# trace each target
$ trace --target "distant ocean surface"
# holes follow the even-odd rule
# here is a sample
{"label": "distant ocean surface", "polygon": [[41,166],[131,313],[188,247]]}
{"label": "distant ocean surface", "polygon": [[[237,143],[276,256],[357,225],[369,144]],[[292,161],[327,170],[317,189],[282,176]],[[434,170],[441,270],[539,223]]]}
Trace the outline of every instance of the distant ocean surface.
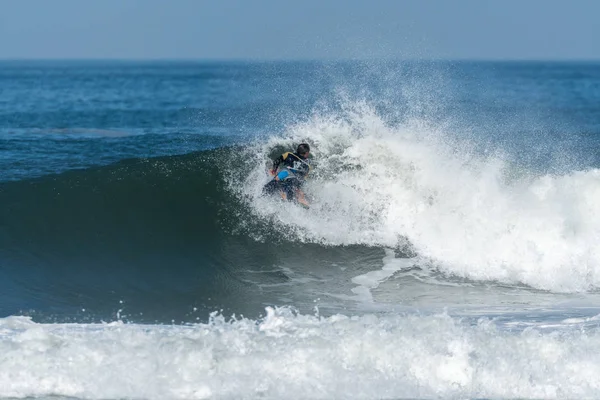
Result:
{"label": "distant ocean surface", "polygon": [[[253,398],[599,398],[600,390],[600,62],[236,62],[1,61],[0,66],[0,398],[154,399]],[[311,209],[260,195],[271,159],[303,142],[310,143],[313,172],[305,187]]]}

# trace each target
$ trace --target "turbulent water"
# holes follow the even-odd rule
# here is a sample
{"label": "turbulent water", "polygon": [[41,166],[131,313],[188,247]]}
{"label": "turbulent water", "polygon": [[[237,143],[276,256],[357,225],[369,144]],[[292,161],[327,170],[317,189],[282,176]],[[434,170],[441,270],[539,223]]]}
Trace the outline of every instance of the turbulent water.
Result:
{"label": "turbulent water", "polygon": [[[0,71],[0,398],[159,399],[224,398],[594,398],[600,395],[600,176],[598,148],[600,136],[600,70],[597,63],[345,62],[341,63],[47,62],[1,62]],[[310,143],[312,171],[305,187],[310,209],[261,195],[271,160],[302,142]]]}

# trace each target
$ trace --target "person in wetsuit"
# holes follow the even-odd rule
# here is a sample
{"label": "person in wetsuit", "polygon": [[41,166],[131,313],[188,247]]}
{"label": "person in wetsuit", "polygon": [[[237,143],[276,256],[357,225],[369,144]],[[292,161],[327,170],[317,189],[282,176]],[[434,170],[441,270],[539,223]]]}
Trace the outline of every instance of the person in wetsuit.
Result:
{"label": "person in wetsuit", "polygon": [[[297,147],[296,153],[287,152],[283,154],[274,161],[273,166],[270,172],[275,176],[263,189],[263,193],[270,194],[279,192],[284,200],[295,200],[305,206],[308,206],[301,188],[307,175],[311,169],[308,160],[310,149],[309,144],[303,143]],[[277,172],[281,166],[281,172]]]}

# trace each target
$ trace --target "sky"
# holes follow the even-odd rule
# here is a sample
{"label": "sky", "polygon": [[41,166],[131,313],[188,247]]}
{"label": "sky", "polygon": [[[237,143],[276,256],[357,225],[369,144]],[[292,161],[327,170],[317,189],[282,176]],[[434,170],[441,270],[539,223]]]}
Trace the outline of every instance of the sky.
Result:
{"label": "sky", "polygon": [[308,59],[498,59],[531,60],[600,59],[600,1],[592,0],[312,0],[111,0],[94,1],[74,0],[0,0],[0,59],[234,59],[285,60]]}

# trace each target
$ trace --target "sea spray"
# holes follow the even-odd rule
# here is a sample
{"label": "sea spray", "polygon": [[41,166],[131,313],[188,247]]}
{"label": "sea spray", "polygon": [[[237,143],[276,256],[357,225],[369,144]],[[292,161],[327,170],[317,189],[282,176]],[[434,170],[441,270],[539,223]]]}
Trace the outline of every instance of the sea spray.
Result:
{"label": "sea spray", "polygon": [[[535,288],[554,291],[586,291],[600,286],[600,253],[596,245],[600,232],[600,170],[591,169],[558,175],[529,173],[521,171],[499,154],[477,155],[466,142],[463,147],[441,129],[413,120],[404,124],[390,125],[368,104],[360,102],[338,115],[314,115],[306,121],[291,126],[284,138],[273,138],[250,149],[256,156],[244,184],[233,189],[248,200],[253,211],[259,218],[269,218],[289,240],[334,245],[358,244],[394,247],[406,237],[419,255],[445,273],[477,280],[492,280],[530,285]],[[275,146],[291,149],[300,141],[311,142],[314,174],[305,187],[313,201],[310,211],[262,197],[260,189],[269,178],[265,173],[265,160]]]}

